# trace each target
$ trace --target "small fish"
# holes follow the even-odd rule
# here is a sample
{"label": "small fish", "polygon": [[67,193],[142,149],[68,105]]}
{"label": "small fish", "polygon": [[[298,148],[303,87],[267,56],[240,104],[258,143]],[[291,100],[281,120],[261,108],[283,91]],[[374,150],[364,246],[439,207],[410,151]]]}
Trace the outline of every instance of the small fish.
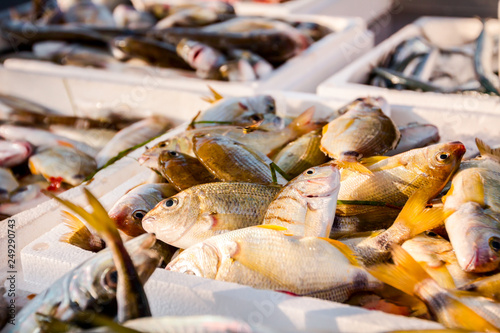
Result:
{"label": "small fish", "polygon": [[63,146],[74,148],[92,157],[97,155],[97,150],[96,150],[88,145],[79,141],[70,139],[63,136],[54,134],[44,130],[26,127],[9,125],[3,124],[5,125],[0,125],[0,136],[10,141],[24,140],[37,147],[44,146],[52,147]]}
{"label": "small fish", "polygon": [[159,21],[155,26],[154,29],[161,30],[173,27],[200,27],[205,26],[231,18],[235,16],[234,14],[218,13],[210,8],[203,6],[195,6],[179,10],[178,10]]}
{"label": "small fish", "polygon": [[327,163],[320,166],[310,168],[289,182],[278,194],[274,200],[270,203],[263,221],[262,225],[278,225],[286,228],[292,233],[297,236],[316,237],[328,237],[330,232],[334,217],[335,210],[338,192],[340,187],[340,174],[335,164],[331,163]]}
{"label": "small fish", "polygon": [[138,11],[132,6],[124,4],[120,4],[115,7],[112,14],[117,27],[132,29],[148,29],[154,26],[156,20],[153,15],[145,11]]}
{"label": "small fish", "polygon": [[208,278],[247,285],[260,289],[280,290],[303,296],[315,297],[339,302],[346,301],[354,292],[379,289],[383,284],[366,272],[354,258],[354,253],[345,245],[337,241],[323,238],[294,236],[287,233],[287,229],[279,226],[266,225],[250,227],[233,231],[226,234],[212,237],[185,250],[167,265],[167,270]]}
{"label": "small fish", "polygon": [[60,181],[74,186],[81,184],[85,179],[89,175],[96,170],[96,163],[93,158],[78,150],[67,146],[57,146],[40,150],[29,158],[29,167],[32,174],[40,174],[51,183],[56,179],[60,179]]}
{"label": "small fish", "polygon": [[81,129],[76,128],[68,126],[60,125],[49,125],[49,131],[58,135],[74,140],[82,142],[97,150],[101,150],[113,137],[117,132],[114,130],[101,128]]}
{"label": "small fish", "polygon": [[206,169],[204,165],[197,159],[185,154],[179,153],[175,151],[167,151],[161,153],[159,160],[159,170],[163,177],[179,191],[187,189],[193,186],[208,183],[212,183],[217,181],[216,177]]}
{"label": "small fish", "polygon": [[137,122],[128,127],[121,130],[116,134],[96,156],[96,160],[98,168],[102,167],[113,157],[122,151],[126,149],[137,145],[164,133],[171,125],[170,121],[164,117],[158,116],[153,116]]}
{"label": "small fish", "polygon": [[80,24],[87,25],[105,27],[114,27],[115,23],[111,11],[106,7],[95,3],[89,0],[82,0],[75,3],[63,12],[64,16],[64,20],[68,23]]}
{"label": "small fish", "polygon": [[[105,209],[89,190],[85,188],[83,190],[92,209],[92,213],[88,213],[85,209],[66,200],[53,196],[55,200],[71,209],[78,214],[98,232],[105,241],[110,250],[113,260],[116,266],[117,275],[116,280],[117,320],[120,322],[145,316],[151,316],[149,305],[140,276],[124,244],[114,223],[109,217]],[[146,268],[149,270],[147,277],[151,275],[159,261],[159,256],[149,254],[151,259],[156,265]],[[153,235],[147,235],[151,242],[149,248],[153,245],[156,239]]]}
{"label": "small fish", "polygon": [[118,228],[129,236],[135,237],[146,232],[142,227],[142,221],[148,212],[164,199],[172,196],[177,193],[176,189],[170,184],[165,184],[146,184],[138,186],[130,190],[118,200],[108,212],[109,217],[113,220]]}
{"label": "small fish", "polygon": [[478,297],[473,294],[468,295],[464,292],[459,293],[452,290],[448,290],[442,287],[433,279],[429,275],[408,253],[399,246],[395,246],[392,251],[392,256],[395,264],[383,264],[371,267],[368,270],[371,274],[380,280],[410,295],[415,295],[426,304],[430,312],[440,323],[449,328],[459,328],[477,331],[500,332],[500,306],[486,298]]}
{"label": "small fish", "polygon": [[22,163],[33,153],[33,148],[29,142],[25,141],[10,141],[0,140],[0,167],[13,167]]}
{"label": "small fish", "polygon": [[[16,317],[17,325],[12,326],[10,332],[33,332],[37,330],[38,324],[35,314],[40,313],[54,316],[57,318],[69,320],[82,310],[101,313],[104,306],[112,317],[116,316],[116,297],[118,280],[117,272],[110,249],[104,249],[64,275],[47,289],[39,294],[18,313]],[[158,258],[148,250],[154,242],[154,236],[148,234],[136,238],[126,243],[125,248],[130,255],[139,274],[141,280],[144,284],[153,272],[158,262]],[[133,302],[138,302],[134,298]]]}
{"label": "small fish", "polygon": [[148,232],[152,232],[161,240],[168,244],[184,249],[212,236],[249,226],[261,224],[267,209],[269,205],[279,191],[281,187],[248,183],[228,182],[219,182],[194,186],[162,201],[145,216],[142,222],[143,228]]}
{"label": "small fish", "polygon": [[487,34],[486,29],[486,25],[484,21],[481,22],[483,26],[481,32],[478,37],[476,41],[476,51],[474,55],[474,68],[478,79],[482,86],[485,88],[486,92],[500,97],[500,82],[497,75],[493,73],[493,71],[488,63],[491,62],[491,54],[487,53],[493,53],[493,42]]}
{"label": "small fish", "polygon": [[200,42],[188,39],[182,39],[177,45],[177,54],[189,64],[196,72],[197,76],[203,79],[218,79],[220,76],[219,68],[226,62],[226,57],[218,50]]}
{"label": "small fish", "polygon": [[285,172],[292,177],[296,177],[297,176],[309,168],[315,166],[322,164],[328,161],[329,159],[320,149],[321,133],[317,130],[306,134],[291,142],[284,147],[280,151],[272,160]]}
{"label": "small fish", "polygon": [[[417,191],[422,191],[426,193],[428,199],[435,197],[443,188],[457,169],[466,150],[464,145],[460,142],[447,142],[413,150],[390,157],[373,157],[376,162],[368,166],[371,175],[359,173],[344,168],[341,172],[341,185],[338,199],[349,201],[370,201],[382,203],[382,206],[346,204],[337,204],[336,216],[356,217],[360,219],[361,226],[357,227],[358,231],[368,231],[389,227],[399,213],[398,207],[403,207],[409,197]],[[369,229],[364,229],[364,225]]]}
{"label": "small fish", "polygon": [[[274,182],[272,172],[270,167],[272,162],[268,157],[261,153],[255,151],[241,143],[225,136],[217,136],[195,136],[193,139],[193,149],[199,161],[218,179],[224,182],[247,182],[263,184],[271,184]],[[284,185],[288,181],[279,173],[276,177],[277,184]]]}
{"label": "small fish", "polygon": [[381,155],[388,151],[396,147],[400,139],[400,132],[392,120],[384,114],[376,99],[367,98],[356,103],[344,114],[335,119],[323,128],[323,135],[321,141],[321,150],[336,160],[340,168],[349,168],[364,173],[371,173],[368,169],[358,162],[363,157],[370,157],[376,155]]}
{"label": "small fish", "polygon": [[393,156],[407,151],[412,149],[421,148],[426,146],[430,144],[437,143],[440,139],[438,128],[434,125],[426,124],[411,123],[404,127],[399,128],[401,138],[396,148],[389,151],[384,155],[389,156]]}

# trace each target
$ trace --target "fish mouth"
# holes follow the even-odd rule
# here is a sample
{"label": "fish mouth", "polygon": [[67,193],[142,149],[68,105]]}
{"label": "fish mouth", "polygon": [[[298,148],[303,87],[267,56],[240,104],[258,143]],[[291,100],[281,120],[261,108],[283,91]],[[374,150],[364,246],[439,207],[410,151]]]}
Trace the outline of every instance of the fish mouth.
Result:
{"label": "fish mouth", "polygon": [[150,160],[149,156],[145,156],[143,155],[138,159],[138,163],[142,165],[143,164]]}

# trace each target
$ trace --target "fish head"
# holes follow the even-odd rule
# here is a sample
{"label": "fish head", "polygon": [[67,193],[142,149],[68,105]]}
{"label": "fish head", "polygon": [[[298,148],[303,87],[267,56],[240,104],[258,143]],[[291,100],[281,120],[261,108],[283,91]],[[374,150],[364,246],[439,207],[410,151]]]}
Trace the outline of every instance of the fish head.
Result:
{"label": "fish head", "polygon": [[268,114],[268,113],[275,114],[276,110],[276,105],[275,101],[273,97],[269,95],[259,95],[255,96],[246,98],[246,102],[248,109],[255,112],[255,113]]}
{"label": "fish head", "polygon": [[488,210],[484,210],[480,205],[474,202],[468,202],[464,204],[446,220],[446,227],[459,264],[464,271],[469,272],[479,273],[492,271],[499,267],[500,261],[500,231],[499,224],[500,216],[496,216]]}
{"label": "fish head", "polygon": [[195,69],[205,72],[209,72],[219,68],[223,63],[225,61],[225,57],[218,51],[213,48],[206,45],[197,41],[187,39],[183,39],[178,43],[177,48],[177,52],[189,65]]}
{"label": "fish head", "polygon": [[417,262],[425,262],[432,267],[438,267],[442,265],[442,256],[453,252],[453,249],[450,243],[439,235],[430,231],[426,231],[426,232],[418,235],[406,241],[402,244],[402,248],[408,252]]}
{"label": "fish head", "polygon": [[458,168],[460,165],[462,158],[466,151],[465,145],[458,141],[442,143],[410,151],[413,156],[413,163],[421,169],[423,165],[425,169],[424,172],[433,177],[445,180],[449,178]]}
{"label": "fish head", "polygon": [[131,198],[127,198],[127,200],[117,202],[108,213],[109,217],[114,221],[118,229],[130,236],[135,237],[145,233],[145,231],[142,226],[142,219],[144,218],[151,207],[145,202],[136,196],[136,200],[132,202]]}
{"label": "fish head", "polygon": [[337,193],[340,188],[340,173],[335,163],[329,162],[319,166],[313,167],[308,169],[291,181],[287,186],[291,186],[296,190],[300,192],[302,196],[311,198],[318,197],[329,197]]}
{"label": "fish head", "polygon": [[200,203],[200,197],[188,189],[160,202],[150,211],[146,215],[142,221],[142,227],[148,232],[156,234],[158,238],[166,243],[173,245],[181,239],[188,230],[194,226],[198,219]]}
{"label": "fish head", "polygon": [[138,160],[140,164],[153,169],[158,169],[158,161],[159,157],[163,151],[176,150],[177,142],[174,138],[162,141],[161,141],[152,147],[146,149]]}
{"label": "fish head", "polygon": [[185,165],[188,158],[186,155],[176,151],[172,150],[167,150],[161,152],[158,163],[162,166],[162,170],[167,168],[172,164],[176,164]]}
{"label": "fish head", "polygon": [[215,279],[217,274],[220,260],[219,252],[217,248],[207,242],[201,242],[188,248],[181,253],[167,265],[166,269],[172,271],[200,277]]}

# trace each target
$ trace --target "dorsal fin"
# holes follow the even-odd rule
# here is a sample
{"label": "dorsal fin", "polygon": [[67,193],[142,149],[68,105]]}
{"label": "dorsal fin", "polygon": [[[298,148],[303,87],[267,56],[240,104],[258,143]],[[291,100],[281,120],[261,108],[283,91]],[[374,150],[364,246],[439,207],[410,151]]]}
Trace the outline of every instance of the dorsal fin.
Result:
{"label": "dorsal fin", "polygon": [[500,148],[493,149],[487,144],[482,140],[476,137],[475,141],[480,153],[483,157],[487,156],[492,158],[499,162],[500,162]]}

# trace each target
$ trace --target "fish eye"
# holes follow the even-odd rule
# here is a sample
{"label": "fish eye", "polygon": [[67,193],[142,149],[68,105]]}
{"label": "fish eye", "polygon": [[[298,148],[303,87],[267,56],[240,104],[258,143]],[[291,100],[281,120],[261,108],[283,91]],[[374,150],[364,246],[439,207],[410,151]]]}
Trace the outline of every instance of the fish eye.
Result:
{"label": "fish eye", "polygon": [[439,235],[434,232],[430,231],[426,231],[425,234],[426,235],[430,237],[439,237],[437,236]]}
{"label": "fish eye", "polygon": [[172,207],[178,204],[178,199],[176,198],[171,198],[169,199],[168,199],[164,202],[164,206],[168,208]]}
{"label": "fish eye", "polygon": [[117,270],[113,268],[110,268],[105,271],[101,282],[104,287],[105,288],[112,291],[115,291],[117,287],[118,277]]}
{"label": "fish eye", "polygon": [[178,157],[179,155],[179,153],[175,151],[169,151],[168,154],[173,157]]}
{"label": "fish eye", "polygon": [[492,250],[498,253],[500,252],[500,238],[498,237],[491,237],[489,240],[489,245]]}
{"label": "fish eye", "polygon": [[314,169],[308,169],[306,172],[307,173],[305,174],[312,175],[316,172],[315,171]]}
{"label": "fish eye", "polygon": [[436,159],[437,161],[443,163],[441,162],[446,162],[450,156],[450,153],[444,152],[440,152],[436,154]]}
{"label": "fish eye", "polygon": [[163,148],[167,146],[165,145],[167,145],[165,141],[164,142],[160,142],[158,145],[159,148]]}
{"label": "fish eye", "polygon": [[268,111],[273,112],[275,111],[275,105],[274,104],[270,104],[269,106],[268,104]]}
{"label": "fish eye", "polygon": [[134,211],[132,215],[134,219],[142,220],[143,219],[147,212],[143,210],[138,210]]}
{"label": "fish eye", "polygon": [[248,118],[251,118],[249,119],[255,122],[257,122],[263,119],[262,118],[259,114],[254,114]]}

